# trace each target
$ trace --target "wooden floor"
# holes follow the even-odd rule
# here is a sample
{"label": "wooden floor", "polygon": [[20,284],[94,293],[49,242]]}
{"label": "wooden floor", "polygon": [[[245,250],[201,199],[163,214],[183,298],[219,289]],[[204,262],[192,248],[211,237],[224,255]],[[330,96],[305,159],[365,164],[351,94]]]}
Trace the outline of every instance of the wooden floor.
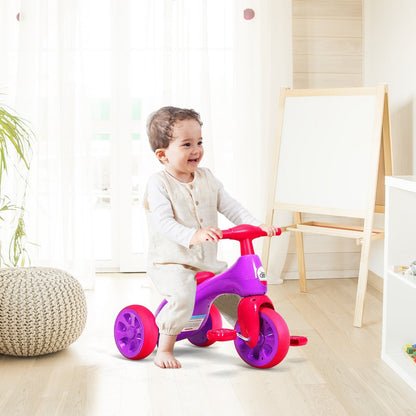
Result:
{"label": "wooden floor", "polygon": [[260,370],[249,367],[239,358],[232,343],[217,343],[208,348],[198,348],[185,341],[178,343],[176,353],[183,366],[181,370],[161,370],[152,363],[153,354],[143,361],[130,361],[123,358],[115,347],[112,333],[114,318],[122,307],[132,303],[143,304],[154,310],[160,300],[143,275],[98,275],[95,290],[87,292],[89,313],[87,325],[81,337],[65,351],[37,358],[20,358],[0,356],[0,415],[13,416],[84,415],[88,416],[157,415],[291,415],[416,415],[416,392],[411,389],[380,359],[381,335],[382,294],[369,286],[367,294],[363,329],[352,326],[355,299],[356,279],[326,280],[309,280],[307,294],[299,293],[297,281],[287,281],[282,285],[270,285],[268,294],[287,323],[292,334],[305,335],[310,339],[307,346],[290,349],[284,361],[272,369]]}

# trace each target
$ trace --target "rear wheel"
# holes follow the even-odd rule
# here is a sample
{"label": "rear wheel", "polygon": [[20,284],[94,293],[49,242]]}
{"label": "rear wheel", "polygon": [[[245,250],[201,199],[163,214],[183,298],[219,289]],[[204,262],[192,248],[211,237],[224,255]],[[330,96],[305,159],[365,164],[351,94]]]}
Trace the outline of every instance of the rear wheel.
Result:
{"label": "rear wheel", "polygon": [[137,360],[145,358],[152,353],[156,345],[158,338],[158,329],[156,324],[154,315],[146,307],[139,305],[130,305],[119,312],[114,324],[114,336],[117,347],[122,355],[128,359]]}
{"label": "rear wheel", "polygon": [[[257,345],[253,348],[249,347],[246,342],[238,337],[234,341],[235,347],[242,360],[251,366],[258,368],[269,368],[274,366],[281,362],[285,357],[288,351],[290,344],[290,334],[286,322],[277,312],[270,308],[266,307],[260,309],[260,331]],[[241,331],[237,321],[235,329],[239,334]]]}

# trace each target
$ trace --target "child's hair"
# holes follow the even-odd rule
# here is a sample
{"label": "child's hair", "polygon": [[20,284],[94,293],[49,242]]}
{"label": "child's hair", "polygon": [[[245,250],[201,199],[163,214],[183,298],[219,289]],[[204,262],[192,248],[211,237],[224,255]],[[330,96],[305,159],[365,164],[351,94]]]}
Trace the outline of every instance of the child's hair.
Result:
{"label": "child's hair", "polygon": [[151,114],[148,119],[147,126],[147,132],[150,145],[154,153],[158,149],[167,148],[172,137],[172,126],[178,121],[189,119],[194,119],[202,126],[202,122],[198,113],[192,109],[185,109],[169,106],[163,107]]}

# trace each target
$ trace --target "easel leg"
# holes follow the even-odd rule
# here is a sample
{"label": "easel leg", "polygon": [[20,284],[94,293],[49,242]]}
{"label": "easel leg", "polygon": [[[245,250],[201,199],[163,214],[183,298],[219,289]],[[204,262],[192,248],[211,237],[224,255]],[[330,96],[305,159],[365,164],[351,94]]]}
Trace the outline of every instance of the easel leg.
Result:
{"label": "easel leg", "polygon": [[[304,249],[303,238],[303,232],[295,232],[296,243],[297,251],[298,269],[299,273],[299,284],[301,292],[307,292],[306,276],[305,263]],[[302,221],[300,212],[294,212],[294,223],[297,224],[301,223]]]}
{"label": "easel leg", "polygon": [[370,232],[364,236],[362,244],[360,264],[357,286],[356,302],[355,307],[354,320],[353,325],[357,327],[361,327],[362,326],[365,298],[367,286],[368,274],[368,269],[370,249]]}
{"label": "easel leg", "polygon": [[266,273],[267,275],[269,263],[270,245],[270,238],[265,238],[263,243],[262,254],[262,263]]}

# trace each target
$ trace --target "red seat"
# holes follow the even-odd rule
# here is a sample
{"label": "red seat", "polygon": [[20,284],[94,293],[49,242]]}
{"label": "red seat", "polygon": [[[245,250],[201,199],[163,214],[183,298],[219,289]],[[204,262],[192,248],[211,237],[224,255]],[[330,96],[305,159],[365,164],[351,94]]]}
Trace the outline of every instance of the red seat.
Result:
{"label": "red seat", "polygon": [[204,281],[214,276],[215,276],[215,274],[211,272],[207,271],[201,271],[203,272],[198,272],[195,277],[196,281],[197,281],[197,285],[198,285]]}

